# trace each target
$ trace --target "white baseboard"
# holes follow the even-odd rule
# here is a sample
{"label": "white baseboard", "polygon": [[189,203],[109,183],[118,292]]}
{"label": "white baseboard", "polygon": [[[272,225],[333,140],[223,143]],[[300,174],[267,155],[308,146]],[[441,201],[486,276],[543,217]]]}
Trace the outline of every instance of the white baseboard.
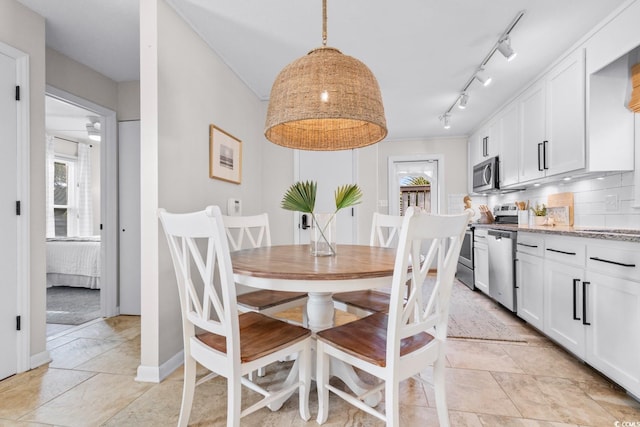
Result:
{"label": "white baseboard", "polygon": [[160,366],[148,366],[140,365],[137,370],[137,374],[135,380],[141,382],[159,383],[160,382],[170,375],[184,363],[184,351],[181,350]]}
{"label": "white baseboard", "polygon": [[34,369],[38,367],[48,363],[52,361],[50,354],[47,350],[44,351],[39,353],[31,356],[30,359],[30,369]]}

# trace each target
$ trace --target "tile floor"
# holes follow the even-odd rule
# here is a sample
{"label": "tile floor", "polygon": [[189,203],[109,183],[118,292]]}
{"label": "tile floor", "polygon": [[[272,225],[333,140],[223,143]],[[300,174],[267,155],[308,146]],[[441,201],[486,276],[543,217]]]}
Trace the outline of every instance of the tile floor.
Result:
{"label": "tile floor", "polygon": [[[448,343],[447,392],[451,424],[455,426],[512,426],[516,427],[553,426],[640,426],[640,404],[589,367],[581,363],[531,328],[487,299],[481,299],[487,309],[528,341],[523,343],[450,339]],[[139,317],[120,316],[61,331],[49,338],[48,345],[53,360],[49,365],[0,381],[0,426],[176,426],[182,387],[182,374],[180,369],[158,385],[133,381],[139,361]],[[438,425],[432,390],[412,378],[402,385],[401,426]],[[226,417],[225,383],[224,379],[215,379],[197,388],[195,402],[190,421],[192,426],[224,426]],[[317,404],[314,388],[311,395],[312,420],[305,422],[299,418],[295,394],[277,413],[263,409],[243,419],[242,426],[314,426]],[[381,422],[332,396],[327,426],[382,426]],[[283,376],[288,363],[282,363],[269,369],[263,381],[268,382]]]}

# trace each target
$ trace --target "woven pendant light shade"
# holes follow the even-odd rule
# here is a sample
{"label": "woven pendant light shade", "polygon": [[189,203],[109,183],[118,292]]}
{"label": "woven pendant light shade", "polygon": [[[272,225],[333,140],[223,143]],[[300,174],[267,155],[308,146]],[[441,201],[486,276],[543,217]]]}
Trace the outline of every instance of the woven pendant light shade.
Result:
{"label": "woven pendant light shade", "polygon": [[272,87],[266,120],[265,135],[268,140],[276,144],[294,149],[328,151],[358,148],[379,142],[387,135],[386,123],[380,90],[376,79],[366,65],[354,58],[343,54],[338,49],[323,46],[292,62],[279,73]]}

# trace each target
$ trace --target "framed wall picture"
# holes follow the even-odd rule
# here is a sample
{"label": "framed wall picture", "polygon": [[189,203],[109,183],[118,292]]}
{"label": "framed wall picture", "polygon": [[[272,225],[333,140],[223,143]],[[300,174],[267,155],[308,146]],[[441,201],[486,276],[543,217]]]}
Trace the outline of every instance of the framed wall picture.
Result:
{"label": "framed wall picture", "polygon": [[210,125],[210,144],[209,177],[239,184],[241,183],[242,161],[242,144],[240,140],[214,125]]}

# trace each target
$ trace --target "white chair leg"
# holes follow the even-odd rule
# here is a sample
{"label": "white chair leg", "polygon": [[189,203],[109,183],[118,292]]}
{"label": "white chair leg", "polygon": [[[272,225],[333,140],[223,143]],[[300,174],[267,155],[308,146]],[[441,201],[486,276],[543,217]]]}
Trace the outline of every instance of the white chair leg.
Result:
{"label": "white chair leg", "polygon": [[330,357],[324,352],[324,344],[318,339],[316,348],[317,357],[316,366],[317,370],[316,375],[316,379],[318,398],[318,407],[317,424],[323,424],[328,419],[329,391],[326,386],[329,380]]}
{"label": "white chair leg", "polygon": [[307,421],[310,419],[309,402],[309,397],[311,381],[311,349],[310,342],[307,342],[304,349],[298,354],[299,379],[303,383],[299,388],[299,409],[301,418]]}
{"label": "white chair leg", "polygon": [[387,378],[385,389],[385,405],[386,427],[400,427],[399,416],[399,382],[395,378],[391,379]]}
{"label": "white chair leg", "polygon": [[265,367],[260,367],[257,372],[257,376],[260,377],[264,377],[266,372]]}
{"label": "white chair leg", "polygon": [[227,419],[227,427],[240,427],[241,401],[241,387],[242,389],[240,378],[231,378],[231,376],[227,378],[228,394],[227,398],[228,402]]}
{"label": "white chair leg", "polygon": [[180,413],[178,424],[179,427],[187,427],[193,402],[196,379],[196,362],[191,356],[186,356],[184,364],[184,373],[183,392]]}
{"label": "white chair leg", "polygon": [[[433,366],[433,379],[435,396],[437,412],[440,426],[443,427],[449,427],[449,417],[446,399],[445,376],[445,357],[442,353],[435,362]],[[440,352],[444,353],[444,351]]]}

